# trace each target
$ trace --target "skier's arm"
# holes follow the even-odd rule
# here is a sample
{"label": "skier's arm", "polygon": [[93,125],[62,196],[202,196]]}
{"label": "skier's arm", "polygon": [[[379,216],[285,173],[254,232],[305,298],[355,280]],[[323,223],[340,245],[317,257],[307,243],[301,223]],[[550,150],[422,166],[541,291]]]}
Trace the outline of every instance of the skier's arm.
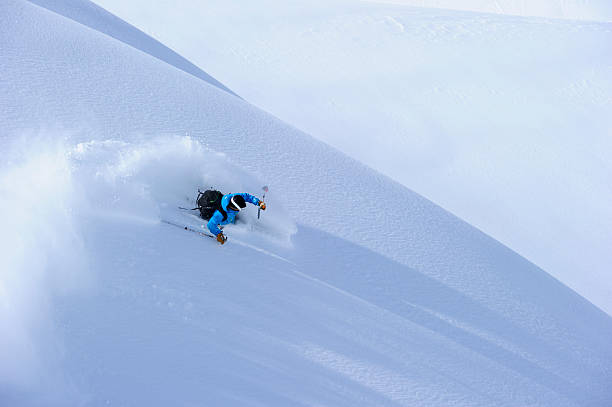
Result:
{"label": "skier's arm", "polygon": [[207,225],[208,228],[211,233],[215,236],[216,236],[220,233],[222,233],[221,229],[218,227],[221,223],[223,218],[223,215],[217,210],[210,219]]}
{"label": "skier's arm", "polygon": [[238,194],[240,195],[244,198],[246,202],[249,202],[257,206],[259,206],[260,200],[256,197],[247,193],[242,193]]}

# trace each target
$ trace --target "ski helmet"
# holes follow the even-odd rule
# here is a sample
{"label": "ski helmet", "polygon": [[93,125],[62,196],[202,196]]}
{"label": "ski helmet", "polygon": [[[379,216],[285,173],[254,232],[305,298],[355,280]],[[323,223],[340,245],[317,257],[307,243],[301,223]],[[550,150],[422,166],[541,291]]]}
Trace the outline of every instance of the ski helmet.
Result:
{"label": "ski helmet", "polygon": [[244,199],[241,195],[235,195],[231,197],[229,208],[233,210],[240,211],[241,209],[246,207],[246,203]]}

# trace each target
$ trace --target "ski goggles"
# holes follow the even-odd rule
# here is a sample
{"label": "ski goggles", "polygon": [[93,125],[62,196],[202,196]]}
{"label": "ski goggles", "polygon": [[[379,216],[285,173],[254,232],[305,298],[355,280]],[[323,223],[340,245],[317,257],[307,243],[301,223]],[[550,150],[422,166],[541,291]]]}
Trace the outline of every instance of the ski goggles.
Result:
{"label": "ski goggles", "polygon": [[235,200],[235,196],[234,195],[231,199],[230,203],[231,207],[230,209],[237,211],[240,211],[242,209]]}

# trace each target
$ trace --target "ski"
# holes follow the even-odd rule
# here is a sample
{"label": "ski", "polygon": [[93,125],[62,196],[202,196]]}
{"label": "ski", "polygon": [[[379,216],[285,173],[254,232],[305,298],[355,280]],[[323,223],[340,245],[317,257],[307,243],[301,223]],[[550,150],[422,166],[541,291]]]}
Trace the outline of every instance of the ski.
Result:
{"label": "ski", "polygon": [[212,239],[216,239],[216,237],[211,234],[202,231],[194,228],[188,225],[182,225],[168,220],[162,219],[161,222],[177,227],[190,232],[195,233],[201,236],[207,237]]}

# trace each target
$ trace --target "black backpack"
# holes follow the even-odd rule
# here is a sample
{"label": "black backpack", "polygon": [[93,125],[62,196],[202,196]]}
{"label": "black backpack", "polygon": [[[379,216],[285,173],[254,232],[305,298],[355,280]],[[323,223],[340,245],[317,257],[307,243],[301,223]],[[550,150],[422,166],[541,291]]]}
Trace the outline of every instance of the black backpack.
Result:
{"label": "black backpack", "polygon": [[207,190],[202,192],[198,189],[198,195],[196,200],[197,204],[197,209],[199,209],[201,217],[206,220],[209,220],[214,214],[217,210],[220,211],[223,216],[223,221],[227,220],[227,215],[226,211],[222,208],[221,204],[221,200],[223,195],[220,191],[214,190]]}

